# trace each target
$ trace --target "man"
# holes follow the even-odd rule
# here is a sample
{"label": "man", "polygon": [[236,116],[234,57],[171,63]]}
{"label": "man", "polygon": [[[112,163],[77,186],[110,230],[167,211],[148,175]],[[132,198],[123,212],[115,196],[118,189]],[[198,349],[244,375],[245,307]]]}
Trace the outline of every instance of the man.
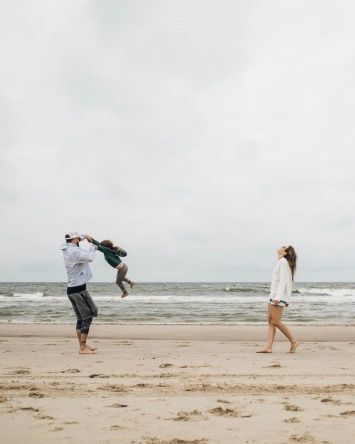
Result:
{"label": "man", "polygon": [[92,243],[91,235],[80,234],[76,231],[69,231],[65,236],[66,242],[62,244],[61,248],[63,255],[64,261],[68,276],[68,282],[67,295],[72,305],[77,318],[76,331],[80,346],[79,350],[79,354],[95,354],[96,348],[89,347],[86,342],[89,332],[92,318],[98,316],[98,310],[92,298],[86,288],[86,283],[92,278],[92,274],[89,265],[95,258],[97,247],[91,244],[89,252],[79,247],[79,241],[86,239]]}

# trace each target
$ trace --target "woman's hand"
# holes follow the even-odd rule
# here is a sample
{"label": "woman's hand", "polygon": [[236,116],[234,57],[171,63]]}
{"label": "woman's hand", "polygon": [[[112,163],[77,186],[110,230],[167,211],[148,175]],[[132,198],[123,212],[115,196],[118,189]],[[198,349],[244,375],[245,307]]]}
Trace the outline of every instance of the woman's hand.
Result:
{"label": "woman's hand", "polygon": [[277,300],[275,300],[273,301],[275,305],[279,305],[279,301]]}

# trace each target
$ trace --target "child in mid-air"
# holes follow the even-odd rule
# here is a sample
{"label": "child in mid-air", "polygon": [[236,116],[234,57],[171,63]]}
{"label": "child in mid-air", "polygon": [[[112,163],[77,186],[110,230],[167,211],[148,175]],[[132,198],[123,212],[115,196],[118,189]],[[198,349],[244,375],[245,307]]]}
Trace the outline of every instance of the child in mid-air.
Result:
{"label": "child in mid-air", "polygon": [[122,262],[120,258],[127,256],[127,252],[123,248],[116,246],[109,240],[105,240],[100,243],[92,238],[92,243],[97,246],[99,251],[103,253],[106,261],[114,268],[118,269],[116,280],[117,285],[119,286],[123,293],[122,292],[121,298],[125,298],[129,294],[126,289],[123,282],[127,282],[130,286],[131,290],[135,283],[127,278],[126,276],[128,269],[127,265]]}

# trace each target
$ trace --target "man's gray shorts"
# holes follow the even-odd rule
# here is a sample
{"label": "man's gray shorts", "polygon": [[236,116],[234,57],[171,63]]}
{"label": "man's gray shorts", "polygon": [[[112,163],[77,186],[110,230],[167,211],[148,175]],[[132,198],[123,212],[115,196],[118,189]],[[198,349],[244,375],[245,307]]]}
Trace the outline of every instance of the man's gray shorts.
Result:
{"label": "man's gray shorts", "polygon": [[68,295],[70,301],[76,314],[77,320],[85,320],[93,317],[97,317],[98,313],[98,309],[95,304],[92,298],[87,290],[80,291],[82,292],[75,293]]}

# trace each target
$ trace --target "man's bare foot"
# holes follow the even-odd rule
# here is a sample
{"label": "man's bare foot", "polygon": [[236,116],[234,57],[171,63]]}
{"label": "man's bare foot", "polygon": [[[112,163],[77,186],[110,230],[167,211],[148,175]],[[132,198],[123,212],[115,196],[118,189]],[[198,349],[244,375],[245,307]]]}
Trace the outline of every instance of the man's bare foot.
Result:
{"label": "man's bare foot", "polygon": [[96,352],[92,350],[88,349],[90,348],[86,346],[85,348],[79,350],[79,354],[96,354]]}
{"label": "man's bare foot", "polygon": [[121,298],[124,298],[128,296],[130,294],[128,293],[123,293],[121,296]]}
{"label": "man's bare foot", "polygon": [[272,349],[270,348],[265,347],[265,348],[262,349],[256,352],[257,353],[272,353]]}
{"label": "man's bare foot", "polygon": [[131,281],[130,284],[129,283],[131,290],[135,284],[135,282],[133,281]]}
{"label": "man's bare foot", "polygon": [[291,343],[291,347],[289,351],[287,352],[290,353],[294,353],[299,345],[300,343],[296,341],[297,342]]}

